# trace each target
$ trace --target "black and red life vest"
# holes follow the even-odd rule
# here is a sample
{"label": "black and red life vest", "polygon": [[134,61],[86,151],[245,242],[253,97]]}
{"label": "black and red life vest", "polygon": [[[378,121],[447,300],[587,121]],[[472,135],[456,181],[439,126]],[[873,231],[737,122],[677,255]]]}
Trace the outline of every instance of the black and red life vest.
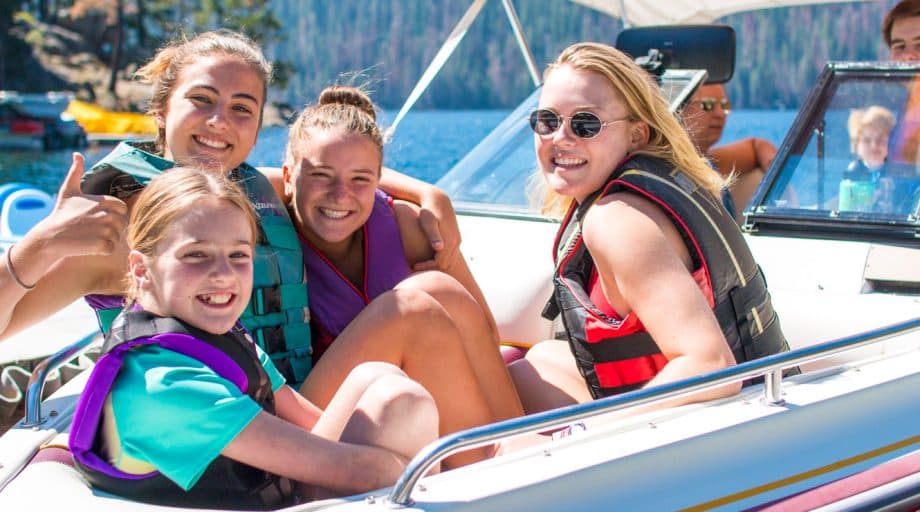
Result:
{"label": "black and red life vest", "polygon": [[283,478],[220,455],[207,468],[192,488],[186,491],[157,471],[144,475],[128,474],[114,467],[99,453],[100,433],[99,427],[104,405],[128,351],[137,346],[154,344],[201,361],[221,376],[231,381],[269,413],[274,414],[274,398],[270,379],[261,364],[250,337],[239,325],[226,335],[213,335],[172,318],[159,317],[141,310],[125,310],[114,320],[103,347],[103,353],[95,366],[75,411],[69,441],[76,466],[93,487],[117,495],[153,504],[189,507],[244,509],[272,509],[291,504],[290,482]]}
{"label": "black and red life vest", "polygon": [[592,289],[599,288],[594,262],[582,239],[581,222],[587,210],[597,199],[618,192],[627,192],[639,195],[658,205],[667,215],[680,233],[692,259],[694,276],[706,296],[737,363],[789,350],[771,303],[764,278],[735,222],[716,198],[687,176],[655,158],[638,154],[621,164],[604,187],[570,209],[561,226],[554,247],[556,266],[554,274],[554,295],[543,315],[552,319],[561,312],[571,348],[581,373],[595,399],[640,388],[655,376],[667,362],[659,347],[634,315],[629,315],[622,321],[612,317],[610,305],[600,308],[591,298]]}

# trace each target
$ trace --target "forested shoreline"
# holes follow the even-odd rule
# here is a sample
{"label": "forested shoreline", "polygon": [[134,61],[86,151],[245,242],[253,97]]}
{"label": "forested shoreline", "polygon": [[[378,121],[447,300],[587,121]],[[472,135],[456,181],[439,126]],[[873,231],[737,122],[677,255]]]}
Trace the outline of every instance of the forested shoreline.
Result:
{"label": "forested shoreline", "polygon": [[[264,43],[267,54],[278,63],[279,79],[270,99],[297,107],[332,82],[350,81],[370,87],[377,102],[386,108],[398,108],[470,3],[464,0],[333,0],[212,0],[208,2],[149,0],[37,0],[5,3],[0,9],[0,32],[3,36],[3,64],[0,68],[0,89],[52,88],[87,89],[95,96],[126,96],[131,72],[179,29],[191,32],[223,26],[242,28]],[[728,84],[729,93],[741,108],[797,108],[827,60],[873,60],[886,56],[879,29],[884,14],[895,0],[768,9],[725,17],[719,21],[735,28],[738,41],[735,78]],[[458,109],[510,108],[532,89],[531,79],[511,33],[500,1],[489,1],[448,64],[418,104],[420,108]],[[538,66],[542,66],[567,45],[580,39],[613,43],[622,27],[620,21],[565,0],[518,0],[514,3]],[[95,58],[100,63],[96,78],[79,83],[56,69],[34,69],[17,63],[31,58],[48,68],[54,60],[35,57],[42,52],[64,53],[67,68]],[[66,41],[72,36],[73,44],[51,43],[50,34]],[[137,107],[135,99],[118,103],[122,106]],[[42,72],[49,76],[22,76]]]}

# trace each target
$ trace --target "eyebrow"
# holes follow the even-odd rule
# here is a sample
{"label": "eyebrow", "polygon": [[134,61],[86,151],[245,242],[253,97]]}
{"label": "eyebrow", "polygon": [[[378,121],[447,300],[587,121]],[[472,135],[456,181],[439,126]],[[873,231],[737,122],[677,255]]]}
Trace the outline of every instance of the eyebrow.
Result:
{"label": "eyebrow", "polygon": [[[194,239],[184,245],[210,244],[215,242],[213,240],[207,239]],[[238,245],[252,245],[252,242],[248,239],[238,239],[233,242],[233,244]]]}
{"label": "eyebrow", "polygon": [[[210,85],[202,84],[194,84],[188,89],[191,90],[199,88],[205,89],[218,95],[221,93],[217,88]],[[250,100],[255,103],[259,105],[259,100],[253,96],[247,93],[235,93],[230,97],[237,98],[242,98]]]}

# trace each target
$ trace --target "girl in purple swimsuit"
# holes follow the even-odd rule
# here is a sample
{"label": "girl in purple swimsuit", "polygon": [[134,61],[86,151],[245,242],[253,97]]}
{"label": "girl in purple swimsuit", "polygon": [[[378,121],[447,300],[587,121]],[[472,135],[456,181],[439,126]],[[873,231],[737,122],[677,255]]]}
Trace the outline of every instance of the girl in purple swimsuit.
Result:
{"label": "girl in purple swimsuit", "polygon": [[[316,105],[309,106],[292,125],[283,168],[285,195],[290,198],[289,209],[303,247],[307,271],[314,345],[325,351],[300,390],[308,399],[323,406],[352,368],[364,361],[383,361],[396,364],[431,393],[440,410],[441,434],[521,415],[523,410],[499,351],[497,331],[484,297],[462,257],[442,271],[409,272],[417,262],[431,259],[431,250],[418,226],[418,207],[388,198],[377,190],[382,168],[383,137],[375,119],[374,106],[366,95],[352,87],[332,86],[322,92]],[[488,449],[447,459],[447,467],[490,455]],[[354,330],[374,329],[374,337],[352,336]]]}
{"label": "girl in purple swimsuit", "polygon": [[[108,389],[108,394],[90,393],[82,395],[70,441],[79,466],[95,487],[142,501],[164,504],[228,508],[288,505],[297,500],[281,477],[307,484],[299,494],[310,498],[370,491],[393,484],[410,458],[437,436],[437,410],[429,394],[392,364],[366,363],[350,373],[329,403],[321,409],[290,388],[269,358],[237,323],[252,291],[254,246],[257,233],[254,210],[238,186],[222,175],[181,167],[153,179],[142,193],[132,213],[129,232],[129,309],[124,310],[106,339],[105,352],[88,383],[98,391]],[[265,475],[236,481],[226,475],[255,474],[258,469]]]}

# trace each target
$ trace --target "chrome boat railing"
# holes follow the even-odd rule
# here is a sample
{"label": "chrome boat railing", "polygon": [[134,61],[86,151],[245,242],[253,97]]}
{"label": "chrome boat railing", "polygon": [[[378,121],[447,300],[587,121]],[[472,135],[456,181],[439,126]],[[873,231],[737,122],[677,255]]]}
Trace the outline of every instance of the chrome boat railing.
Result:
{"label": "chrome boat railing", "polygon": [[910,320],[847,337],[770,356],[699,376],[602,399],[470,429],[446,436],[430,444],[412,459],[394,486],[388,498],[391,507],[411,506],[411,493],[420,479],[436,464],[446,457],[459,451],[483,446],[504,438],[552,428],[602,414],[662,401],[744,379],[765,376],[764,401],[771,404],[782,404],[782,370],[795,366],[884,341],[892,337],[920,330],[920,316]]}
{"label": "chrome boat railing", "polygon": [[21,426],[29,428],[39,426],[48,419],[41,416],[41,403],[43,390],[47,376],[68,362],[84,353],[90,346],[99,333],[93,333],[62,349],[47,358],[37,365],[30,376],[26,389],[25,398],[25,414]]}

